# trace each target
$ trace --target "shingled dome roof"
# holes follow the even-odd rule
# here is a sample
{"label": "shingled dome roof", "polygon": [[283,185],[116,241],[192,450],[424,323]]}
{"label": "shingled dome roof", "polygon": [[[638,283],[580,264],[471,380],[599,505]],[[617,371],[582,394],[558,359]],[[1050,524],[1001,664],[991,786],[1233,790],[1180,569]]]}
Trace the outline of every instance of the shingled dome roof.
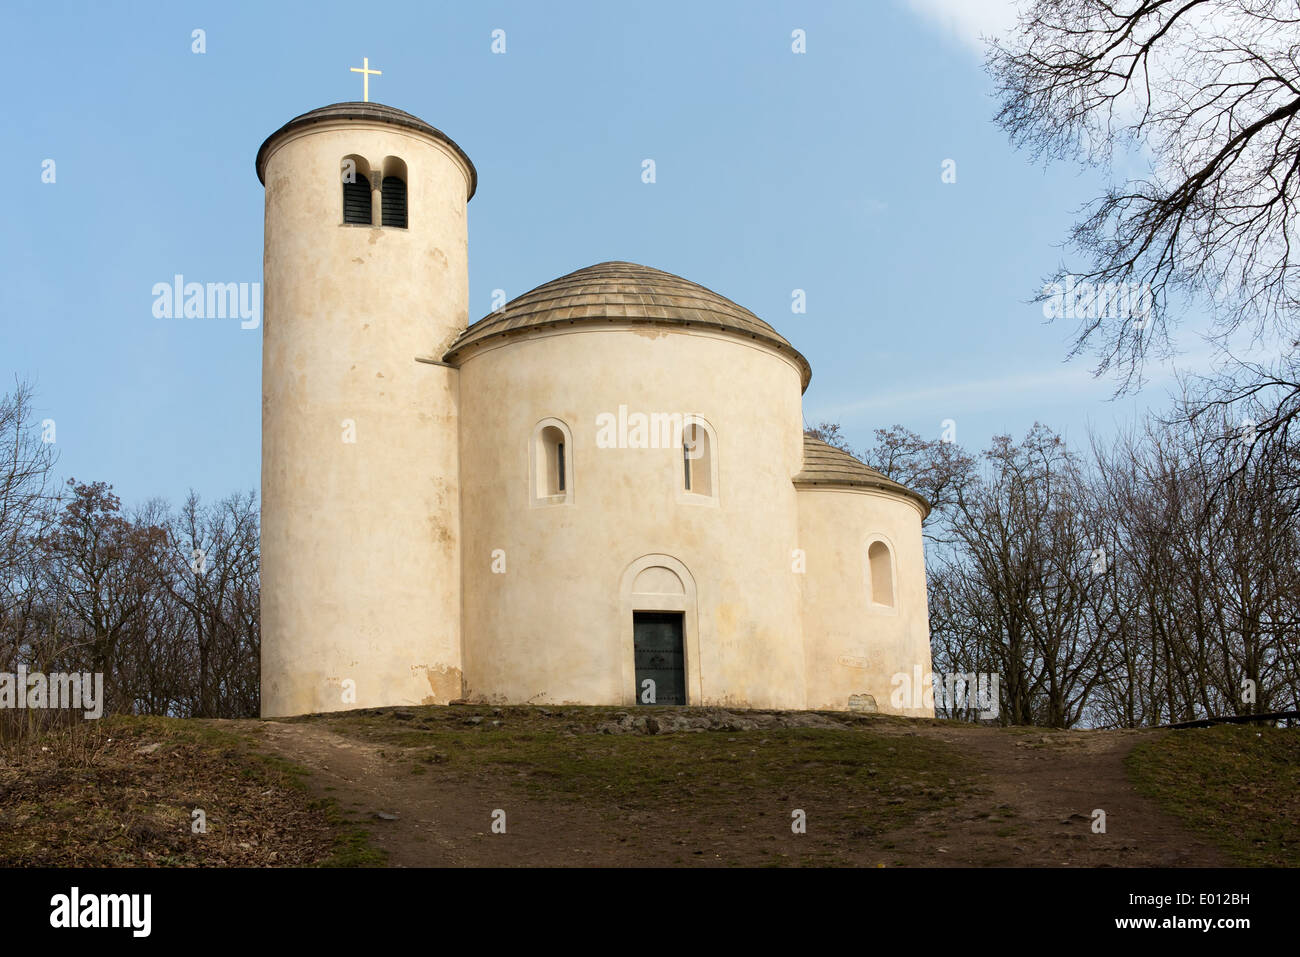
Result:
{"label": "shingled dome roof", "polygon": [[477,184],[477,172],[469,158],[451,138],[422,119],[398,109],[378,103],[354,101],[333,104],[313,110],[293,118],[266,139],[259,149],[256,159],[256,169],[259,180],[264,183],[264,165],[272,144],[289,132],[320,123],[343,121],[375,121],[419,132],[445,143],[465,164],[469,172],[467,200],[473,197]]}
{"label": "shingled dome roof", "polygon": [[806,389],[812,373],[807,360],[768,324],[748,310],[705,287],[664,271],[628,262],[605,262],[572,272],[517,297],[502,308],[469,326],[453,343],[444,358],[451,363],[471,347],[488,340],[524,334],[530,330],[579,324],[640,322],[721,330],[761,342],[794,360],[801,371],[802,387]]}
{"label": "shingled dome roof", "polygon": [[795,484],[801,486],[853,487],[872,488],[896,493],[909,498],[921,505],[924,517],[928,515],[932,507],[924,497],[867,465],[849,453],[833,446],[818,438],[804,434],[804,467],[793,479]]}

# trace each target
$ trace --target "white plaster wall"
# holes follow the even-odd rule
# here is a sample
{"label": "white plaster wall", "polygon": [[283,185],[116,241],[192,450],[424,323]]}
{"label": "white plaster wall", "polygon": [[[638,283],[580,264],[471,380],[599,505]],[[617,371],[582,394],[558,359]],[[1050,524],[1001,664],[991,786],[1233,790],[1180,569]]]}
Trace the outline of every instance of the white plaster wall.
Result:
{"label": "white plaster wall", "polygon": [[[595,329],[578,325],[483,347],[463,358],[461,369],[461,435],[465,682],[470,697],[504,702],[633,704],[632,608],[673,607],[673,598],[632,599],[626,592],[629,566],[650,553],[668,556],[685,568],[693,598],[686,612],[688,703],[800,709],[805,702],[799,586],[789,564],[797,535],[797,508],[791,478],[801,465],[802,431],[799,372],[791,362],[760,345],[719,334],[613,324]],[[596,417],[623,404],[631,411],[700,414],[713,426],[717,437],[718,493],[716,504],[692,504],[681,499],[681,449],[598,449]],[[536,506],[531,502],[529,439],[537,422],[546,417],[561,418],[572,430],[572,503]],[[490,573],[495,549],[505,552],[506,574]]]}
{"label": "white plaster wall", "polygon": [[[798,489],[800,546],[807,552],[807,567],[803,583],[804,636],[809,709],[847,710],[851,695],[871,694],[879,711],[933,717],[933,707],[894,708],[891,704],[892,676],[903,672],[911,682],[916,666],[927,676],[931,667],[921,516],[917,506],[906,499],[873,490],[805,487]],[[893,608],[882,608],[872,603],[868,589],[867,548],[875,537],[887,541],[893,553],[896,603]]]}
{"label": "white plaster wall", "polygon": [[[466,168],[448,148],[423,135],[378,123],[349,121],[323,124],[286,135],[266,160],[263,356],[262,562],[262,714],[271,716],[404,703],[443,703],[461,694],[457,371],[414,361],[416,356],[437,355],[467,322]],[[355,152],[377,166],[388,155],[400,157],[408,166],[408,230],[342,225],[340,160]],[[355,421],[356,444],[342,442],[344,420]],[[343,701],[342,683],[355,681],[356,703]]]}

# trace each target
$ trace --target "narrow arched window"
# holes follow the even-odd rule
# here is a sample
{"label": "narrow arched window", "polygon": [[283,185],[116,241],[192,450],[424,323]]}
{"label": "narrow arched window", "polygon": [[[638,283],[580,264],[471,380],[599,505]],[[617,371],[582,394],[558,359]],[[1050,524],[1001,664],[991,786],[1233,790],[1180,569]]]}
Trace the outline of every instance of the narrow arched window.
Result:
{"label": "narrow arched window", "polygon": [[572,502],[572,453],[567,426],[556,419],[546,419],[535,428],[531,455],[533,498],[534,504],[556,504]]}
{"label": "narrow arched window", "polygon": [[363,158],[356,156],[349,156],[342,160],[341,167],[343,223],[369,225],[373,224],[372,211],[372,193],[369,175],[369,166]]}
{"label": "narrow arched window", "polygon": [[696,422],[690,422],[683,427],[682,438],[682,455],[684,490],[695,495],[712,496],[714,471],[712,439],[706,427]]}
{"label": "narrow arched window", "polygon": [[370,225],[372,221],[372,199],[369,181],[364,176],[358,175],[355,183],[343,183],[343,206],[345,223]]}
{"label": "narrow arched window", "polygon": [[407,228],[407,190],[405,181],[397,176],[385,176],[382,181],[382,211],[381,224],[386,227]]}
{"label": "narrow arched window", "polygon": [[382,177],[380,181],[381,203],[381,212],[380,224],[385,227],[404,229],[408,227],[408,172],[406,163],[398,157],[388,156],[382,162]]}
{"label": "narrow arched window", "polygon": [[892,557],[889,547],[885,542],[878,540],[871,543],[868,549],[868,560],[871,600],[874,605],[893,607],[895,603],[894,596],[894,581]]}

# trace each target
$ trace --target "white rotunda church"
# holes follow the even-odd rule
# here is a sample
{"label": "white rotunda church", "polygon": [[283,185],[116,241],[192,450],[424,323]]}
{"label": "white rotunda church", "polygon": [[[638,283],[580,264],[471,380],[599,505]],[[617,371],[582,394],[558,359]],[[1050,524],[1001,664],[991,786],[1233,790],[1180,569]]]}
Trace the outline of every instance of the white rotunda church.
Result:
{"label": "white rotunda church", "polygon": [[752,708],[892,711],[893,677],[930,671],[921,496],[804,432],[801,401],[812,371],[803,356],[768,324],[738,304],[679,276],[627,262],[601,262],[546,283],[469,325],[466,204],[477,188],[475,167],[451,138],[411,114],[373,102],[351,102],[320,108],[289,121],[262,144],[255,163],[265,190],[262,497],[262,714],[269,717],[366,707],[453,702],[620,705],[711,705]]}

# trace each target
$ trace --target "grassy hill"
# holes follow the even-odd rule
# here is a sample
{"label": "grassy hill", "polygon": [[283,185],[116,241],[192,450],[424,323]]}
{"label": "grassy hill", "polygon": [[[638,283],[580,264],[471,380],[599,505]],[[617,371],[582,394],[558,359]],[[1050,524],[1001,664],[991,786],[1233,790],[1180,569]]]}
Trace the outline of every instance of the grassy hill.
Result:
{"label": "grassy hill", "polygon": [[[1085,866],[1241,864],[1296,866],[1300,858],[1294,823],[1300,816],[1300,732],[1242,727],[1184,731],[1074,732],[994,728],[868,715],[727,711],[719,709],[472,706],[379,709],[267,722],[110,718],[0,748],[0,865],[246,866],[347,865],[880,866]],[[203,810],[207,829],[196,834],[194,810]]]}
{"label": "grassy hill", "polygon": [[1140,790],[1185,822],[1193,831],[1223,848],[1235,863],[1243,866],[1300,867],[1300,730],[1232,725],[1170,733],[1139,744],[1127,758],[1127,768]]}

